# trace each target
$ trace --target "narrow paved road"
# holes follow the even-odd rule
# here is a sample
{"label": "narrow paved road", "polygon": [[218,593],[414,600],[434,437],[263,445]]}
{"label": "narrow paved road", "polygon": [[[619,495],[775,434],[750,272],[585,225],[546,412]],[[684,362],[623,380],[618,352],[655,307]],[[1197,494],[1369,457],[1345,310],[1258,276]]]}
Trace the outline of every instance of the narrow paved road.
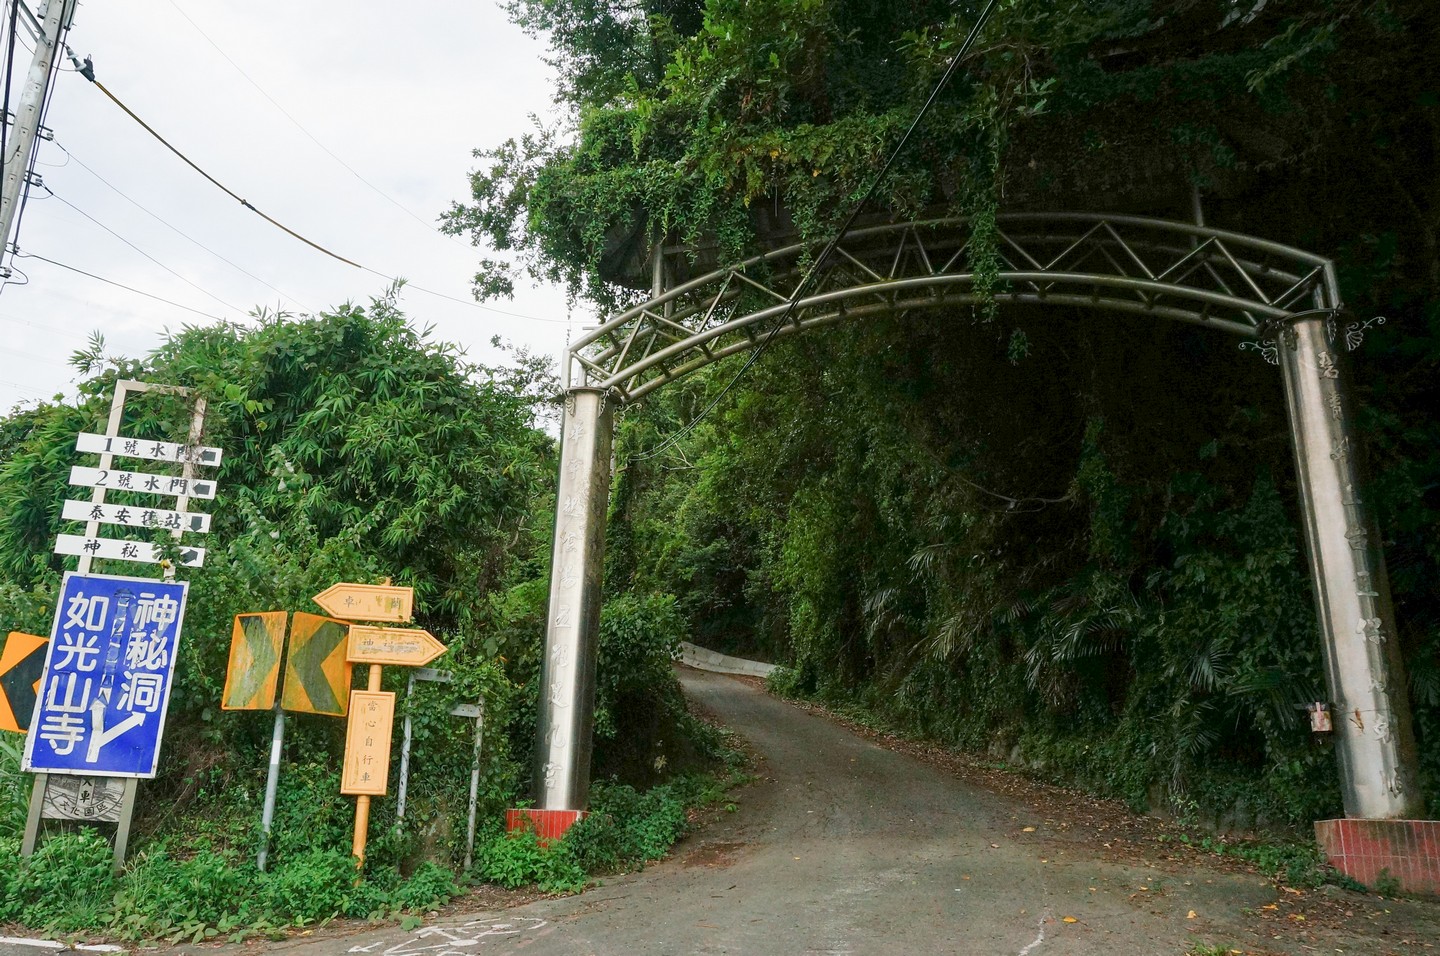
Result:
{"label": "narrow paved road", "polygon": [[180,952],[229,956],[260,951],[296,956],[500,956],[688,956],[692,954],[856,954],[958,954],[1182,956],[1199,941],[1223,947],[1205,952],[1383,954],[1426,950],[1440,935],[1425,929],[1414,941],[1382,936],[1374,923],[1325,941],[1323,948],[1270,935],[1246,910],[1274,909],[1275,887],[1258,877],[1193,868],[1163,872],[1143,863],[1123,864],[1099,859],[1093,845],[1048,832],[1026,804],[980,789],[729,678],[686,669],[681,676],[688,695],[750,741],[762,759],[762,780],[741,792],[739,807],[685,841],[671,860],[573,897],[541,901],[507,910],[450,918],[403,933],[397,927],[345,937],[219,947],[183,947]]}

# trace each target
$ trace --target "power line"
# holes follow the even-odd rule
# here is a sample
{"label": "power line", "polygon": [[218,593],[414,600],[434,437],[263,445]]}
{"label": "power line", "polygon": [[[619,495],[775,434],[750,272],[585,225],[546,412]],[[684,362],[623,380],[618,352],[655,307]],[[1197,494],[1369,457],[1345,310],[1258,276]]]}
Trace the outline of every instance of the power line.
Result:
{"label": "power line", "polygon": [[[186,233],[126,194],[77,157],[56,139],[53,144],[66,154],[67,162],[73,160],[98,180],[137,208],[190,242],[238,271],[260,283],[278,294],[300,305],[298,299],[284,292]],[[313,308],[300,304],[313,314],[317,311]]]}
{"label": "power line", "polygon": [[175,0],[170,0],[171,4],[210,45],[253,87],[298,129],[317,146],[366,186],[436,235],[443,235],[433,223],[427,222],[409,208],[385,192],[367,179],[312,134],[278,101],[262,87],[201,28]]}
{"label": "power line", "polygon": [[156,295],[61,262],[33,253],[16,253],[17,257],[24,258],[33,258],[67,270],[128,291],[175,307],[201,316],[219,321],[226,321],[223,317],[204,312],[163,297]]}
{"label": "power line", "polygon": [[329,250],[296,232],[263,212],[214,178],[168,141],[127,106],[121,100],[90,73],[82,71],[83,75],[97,88],[164,146],[208,181],[251,211],[293,237],[326,255],[357,268],[361,268],[358,264]]}
{"label": "power line", "polygon": [[996,4],[997,0],[989,1],[942,76],[860,200],[853,208],[840,228],[827,243],[820,255],[809,268],[787,301],[786,307],[765,337],[755,348],[740,369],[692,420],[657,446],[645,452],[630,457],[629,461],[643,461],[657,456],[687,435],[709,414],[758,360],[785,325],[814,279],[867,205],[931,107],[973,44]]}
{"label": "power line", "polygon": [[[174,154],[212,184],[247,208],[286,233],[330,257],[393,282],[400,281],[397,277],[359,264],[335,253],[300,235],[264,213],[222,184],[166,140],[93,76],[93,72],[87,68],[78,71],[136,122]],[[483,311],[534,321],[549,322],[561,322],[565,321],[505,311],[456,297],[407,282],[407,286],[421,292]]]}
{"label": "power line", "polygon": [[242,314],[246,311],[225,301],[170,267],[166,265],[97,219],[52,191],[47,187],[42,187],[54,198],[96,225],[158,266],[220,304]]}
{"label": "power line", "polygon": [[362,266],[362,270],[392,282],[403,281],[405,289],[411,289],[453,302],[486,311],[531,321],[563,324],[567,323],[569,319],[553,319],[506,311],[463,299],[417,285],[408,280],[400,280],[377,270]]}

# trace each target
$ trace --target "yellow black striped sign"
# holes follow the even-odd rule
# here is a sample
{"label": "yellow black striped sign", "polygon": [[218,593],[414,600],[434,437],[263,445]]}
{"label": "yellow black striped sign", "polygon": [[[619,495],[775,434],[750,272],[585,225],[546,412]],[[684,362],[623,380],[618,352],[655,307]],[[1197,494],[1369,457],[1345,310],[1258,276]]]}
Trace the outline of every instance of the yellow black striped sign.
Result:
{"label": "yellow black striped sign", "polygon": [[348,622],[298,611],[293,616],[290,633],[290,645],[286,659],[281,705],[287,711],[342,716],[347,714],[351,677],[351,664],[346,660],[349,628]]}
{"label": "yellow black striped sign", "polygon": [[288,615],[284,610],[235,615],[228,669],[221,705],[224,710],[267,710],[274,706]]}
{"label": "yellow black striped sign", "polygon": [[47,638],[19,632],[10,632],[0,652],[0,730],[25,733],[32,718],[39,686],[43,672],[48,642]]}

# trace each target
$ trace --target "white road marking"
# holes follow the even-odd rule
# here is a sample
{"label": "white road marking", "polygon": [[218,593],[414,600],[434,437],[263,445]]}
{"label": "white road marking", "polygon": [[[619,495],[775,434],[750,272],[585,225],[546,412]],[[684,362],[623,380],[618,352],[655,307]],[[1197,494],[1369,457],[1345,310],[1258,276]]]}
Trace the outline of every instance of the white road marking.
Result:
{"label": "white road marking", "polygon": [[1041,916],[1038,925],[1038,932],[1037,936],[1034,940],[1019,951],[1018,956],[1027,956],[1044,942],[1045,936],[1044,925],[1051,915],[1047,909]]}
{"label": "white road marking", "polygon": [[[26,946],[49,950],[66,950],[66,944],[57,941],[14,937],[0,937],[0,944],[6,944],[20,946]],[[107,953],[125,952],[122,947],[111,944],[77,944],[70,948],[77,951]]]}

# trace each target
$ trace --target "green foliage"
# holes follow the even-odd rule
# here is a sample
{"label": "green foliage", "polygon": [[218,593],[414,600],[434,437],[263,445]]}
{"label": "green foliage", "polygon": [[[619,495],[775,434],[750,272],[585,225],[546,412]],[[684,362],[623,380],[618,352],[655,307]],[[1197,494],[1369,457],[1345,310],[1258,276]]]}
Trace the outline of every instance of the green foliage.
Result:
{"label": "green foliage", "polygon": [[422,864],[407,880],[386,871],[358,881],[353,857],[340,850],[312,849],[297,853],[264,875],[257,872],[249,859],[232,850],[218,850],[203,846],[182,857],[160,845],[153,846],[130,862],[119,877],[112,875],[112,851],[107,839],[89,830],[55,836],[44,841],[29,860],[18,859],[18,842],[0,844],[0,922],[13,922],[55,933],[105,933],[123,939],[204,940],[220,935],[311,923],[337,916],[374,917],[408,911],[425,911],[460,893],[451,871],[431,863]]}
{"label": "green foliage", "polygon": [[26,819],[30,784],[30,778],[20,770],[24,746],[24,736],[7,731],[0,731],[0,840],[18,838],[22,835]]}
{"label": "green foliage", "polygon": [[541,842],[532,829],[512,834],[496,834],[480,848],[474,872],[482,880],[509,888],[533,884],[548,893],[575,892],[582,888],[586,880],[585,872],[576,862],[564,841]]}
{"label": "green foliage", "polygon": [[588,872],[605,872],[640,868],[646,863],[662,858],[670,848],[688,829],[687,811],[690,806],[712,802],[720,797],[714,779],[687,776],[672,780],[641,793],[624,784],[596,785],[592,792],[591,813],[568,831],[565,840],[578,863]]}
{"label": "green foliage", "polygon": [[[47,633],[62,561],[50,554],[76,431],[99,429],[116,376],[189,386],[209,401],[206,442],[226,449],[205,570],[193,575],[159,778],[141,791],[140,834],[124,874],[110,877],[108,843],[92,834],[52,836],[33,860],[22,863],[10,838],[21,833],[29,789],[11,738],[0,739],[0,919],[63,932],[104,932],[128,938],[203,939],[343,916],[363,917],[431,907],[457,893],[450,867],[462,855],[476,724],[450,715],[455,705],[482,703],[485,717],[478,812],[489,821],[526,798],[553,507],[553,441],[540,429],[554,385],[547,363],[513,349],[503,369],[475,365],[410,326],[389,295],[364,308],[349,306],[312,318],[262,314],[258,324],[188,328],[170,336],[144,361],[107,358],[100,339],[75,359],[83,375],[78,406],[47,405],[0,420],[0,628]],[[253,869],[273,714],[219,710],[233,614],[264,609],[314,610],[308,598],[338,580],[375,581],[387,576],[415,587],[420,621],[446,643],[450,683],[419,683],[406,695],[404,668],[390,668],[385,676],[414,732],[407,814],[397,822],[394,798],[373,801],[365,878],[357,883],[350,845],[355,804],[339,793],[338,770],[344,722],[310,715],[289,715],[266,875]],[[688,764],[712,742],[689,718],[669,666],[685,622],[670,598],[624,595],[607,608],[600,674],[601,762],[642,767],[635,783],[665,777],[667,763]],[[122,431],[183,440],[190,410],[180,399],[148,395],[128,404]],[[556,890],[583,882],[584,874],[562,854],[538,880]]]}

